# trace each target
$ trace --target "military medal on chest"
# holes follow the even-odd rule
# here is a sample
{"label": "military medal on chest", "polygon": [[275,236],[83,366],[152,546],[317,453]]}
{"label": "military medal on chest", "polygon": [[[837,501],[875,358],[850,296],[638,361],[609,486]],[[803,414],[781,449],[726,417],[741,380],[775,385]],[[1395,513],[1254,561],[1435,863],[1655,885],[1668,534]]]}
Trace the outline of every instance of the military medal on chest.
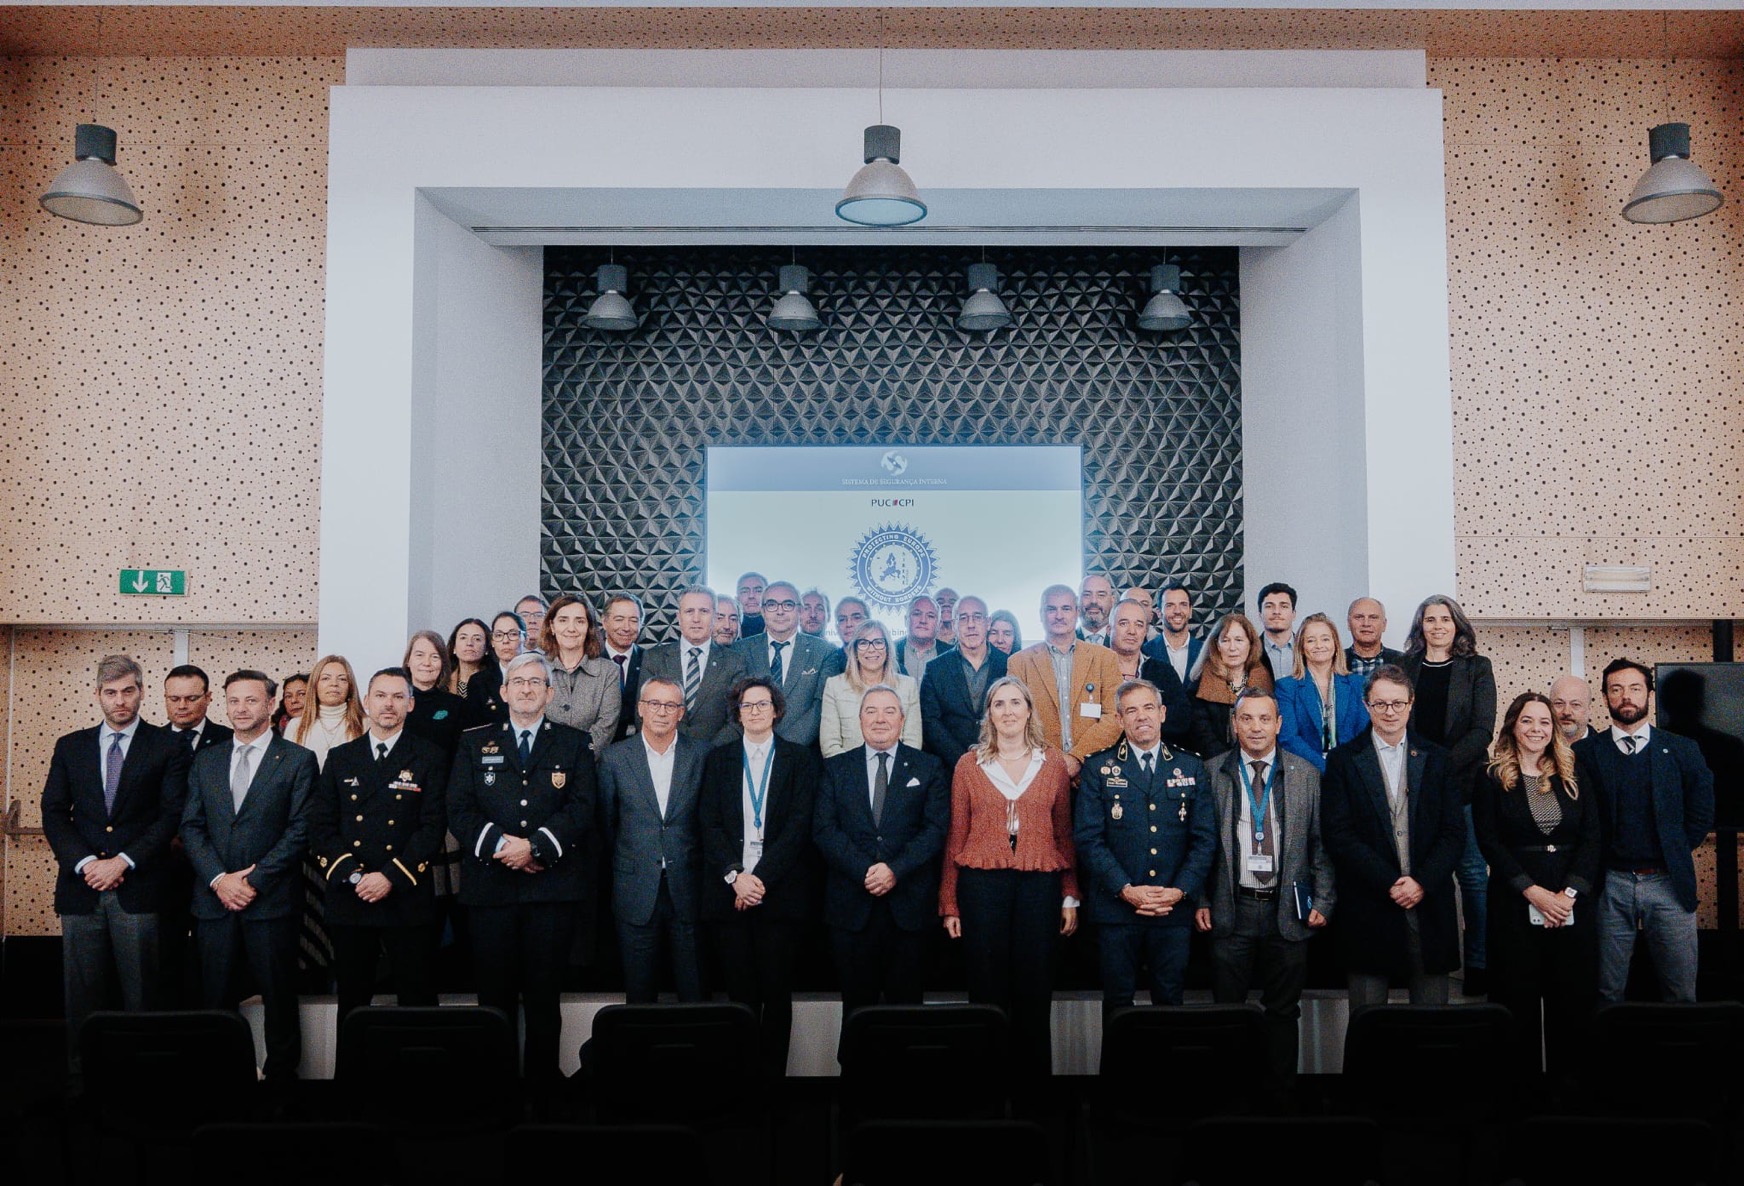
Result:
{"label": "military medal on chest", "polygon": [[1114,802],[1111,811],[1111,818],[1117,821],[1123,818],[1123,808],[1118,798]]}

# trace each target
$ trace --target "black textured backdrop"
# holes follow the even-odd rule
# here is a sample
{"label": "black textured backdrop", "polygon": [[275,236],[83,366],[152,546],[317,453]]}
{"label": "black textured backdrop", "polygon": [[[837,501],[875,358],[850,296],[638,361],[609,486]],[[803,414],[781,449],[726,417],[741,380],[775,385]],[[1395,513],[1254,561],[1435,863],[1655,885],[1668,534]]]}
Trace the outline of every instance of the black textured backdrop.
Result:
{"label": "black textured backdrop", "polygon": [[[673,631],[672,592],[704,574],[704,446],[711,444],[1077,444],[1085,451],[1085,566],[1110,571],[1117,586],[1185,577],[1194,589],[1199,622],[1240,604],[1242,526],[1237,258],[1234,249],[990,248],[1014,324],[993,334],[965,334],[953,320],[966,294],[965,268],[983,257],[979,248],[801,248],[823,329],[801,338],[765,326],[786,248],[620,248],[641,327],[627,336],[594,332],[582,324],[604,251],[556,247],[546,250],[542,568],[547,592],[577,591],[595,600],[621,588],[643,597],[646,638],[665,638]],[[1147,334],[1134,325],[1156,262],[1179,263],[1194,325],[1175,334]],[[1022,524],[1009,524],[1013,547],[1022,547]]]}

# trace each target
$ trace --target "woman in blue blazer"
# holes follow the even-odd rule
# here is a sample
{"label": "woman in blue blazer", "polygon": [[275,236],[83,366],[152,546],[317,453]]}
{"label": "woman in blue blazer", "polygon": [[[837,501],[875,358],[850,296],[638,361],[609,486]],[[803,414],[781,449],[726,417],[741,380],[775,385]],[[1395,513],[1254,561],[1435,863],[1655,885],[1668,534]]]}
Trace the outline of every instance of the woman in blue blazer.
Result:
{"label": "woman in blue blazer", "polygon": [[1338,629],[1324,613],[1307,616],[1297,632],[1293,674],[1277,682],[1276,693],[1281,721],[1279,742],[1287,751],[1309,760],[1324,774],[1326,753],[1356,736],[1369,725],[1362,678],[1350,673]]}

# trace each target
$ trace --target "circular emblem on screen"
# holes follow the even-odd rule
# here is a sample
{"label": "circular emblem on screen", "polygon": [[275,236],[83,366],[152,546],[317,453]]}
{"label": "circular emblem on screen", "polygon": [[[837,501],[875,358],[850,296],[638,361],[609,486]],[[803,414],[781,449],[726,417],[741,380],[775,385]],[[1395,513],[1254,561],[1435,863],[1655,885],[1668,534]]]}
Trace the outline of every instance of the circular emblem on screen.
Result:
{"label": "circular emblem on screen", "polygon": [[908,465],[906,457],[897,450],[890,450],[884,453],[880,461],[881,467],[893,477],[899,476],[905,472]]}
{"label": "circular emblem on screen", "polygon": [[893,609],[905,609],[912,598],[930,588],[938,574],[938,562],[931,543],[916,530],[904,524],[888,524],[868,531],[856,545],[850,558],[850,579],[858,592],[876,605]]}

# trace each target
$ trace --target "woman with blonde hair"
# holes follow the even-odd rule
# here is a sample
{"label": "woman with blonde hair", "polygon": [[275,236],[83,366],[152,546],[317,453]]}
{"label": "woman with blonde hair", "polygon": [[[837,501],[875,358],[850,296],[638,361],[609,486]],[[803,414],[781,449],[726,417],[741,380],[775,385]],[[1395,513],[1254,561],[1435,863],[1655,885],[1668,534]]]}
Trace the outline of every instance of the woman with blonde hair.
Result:
{"label": "woman with blonde hair", "polygon": [[1297,630],[1292,674],[1276,682],[1276,698],[1281,724],[1278,742],[1283,748],[1313,763],[1318,770],[1325,772],[1325,756],[1338,746],[1357,737],[1369,724],[1363,679],[1351,674],[1337,627],[1325,613],[1315,613],[1304,619]]}
{"label": "woman with blonde hair", "polygon": [[1221,619],[1208,639],[1204,651],[1203,665],[1193,701],[1193,732],[1194,746],[1200,757],[1207,760],[1232,748],[1235,744],[1231,727],[1231,715],[1237,696],[1248,687],[1272,692],[1273,681],[1256,626],[1242,613],[1232,613]]}
{"label": "woman with blonde hair", "polygon": [[314,752],[319,766],[323,766],[328,752],[334,747],[362,736],[366,725],[355,675],[348,660],[337,654],[320,658],[311,670],[309,680],[310,695],[303,713],[287,722],[284,738]]}
{"label": "woman with blonde hair", "polygon": [[866,689],[882,685],[896,690],[904,715],[901,742],[919,749],[922,744],[922,725],[920,713],[918,680],[899,672],[886,628],[875,619],[862,623],[846,646],[846,671],[827,680],[823,691],[819,739],[822,756],[826,759],[856,748],[864,743],[859,721],[860,702]]}
{"label": "woman with blonde hair", "polygon": [[1056,931],[1066,937],[1076,932],[1078,895],[1070,795],[1071,775],[1059,750],[1047,747],[1031,694],[1022,680],[1006,675],[990,685],[978,744],[957,762],[952,781],[952,812],[941,876],[939,910],[947,935],[963,941],[970,1001],[1002,1006],[1010,1021],[1010,1071],[1023,1077],[1051,1074],[1051,1005]]}
{"label": "woman with blonde hair", "polygon": [[1491,999],[1513,1012],[1522,1071],[1539,1074],[1541,1042],[1553,1076],[1573,1071],[1580,1048],[1580,1031],[1598,996],[1598,893],[1603,877],[1600,809],[1591,795],[1582,795],[1574,754],[1558,729],[1548,696],[1529,691],[1513,700],[1491,749],[1489,764],[1475,787],[1472,809],[1478,844],[1490,867],[1492,890],[1487,931]]}

